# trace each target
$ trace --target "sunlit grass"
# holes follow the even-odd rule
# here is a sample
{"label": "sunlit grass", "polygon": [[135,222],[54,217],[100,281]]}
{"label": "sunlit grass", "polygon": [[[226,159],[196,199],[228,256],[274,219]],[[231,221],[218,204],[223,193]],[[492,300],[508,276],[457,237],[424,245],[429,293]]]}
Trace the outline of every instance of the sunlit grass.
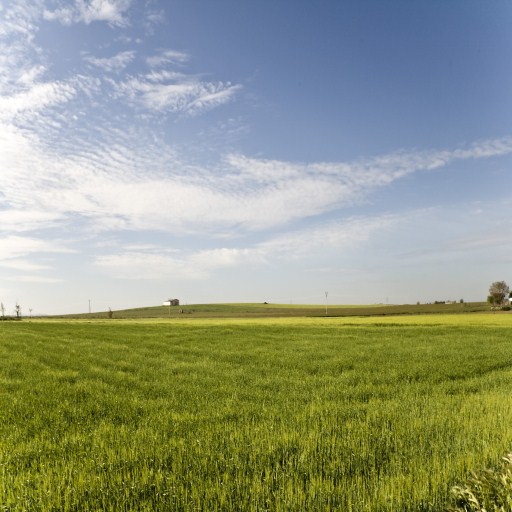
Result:
{"label": "sunlit grass", "polygon": [[[419,314],[378,316],[316,317],[236,317],[228,318],[224,317],[216,318],[202,317],[198,318],[187,316],[148,318],[141,317],[127,318],[100,319],[78,318],[66,319],[66,323],[71,324],[75,323],[98,324],[104,323],[109,324],[113,323],[131,325],[139,323],[146,325],[153,324],[176,325],[267,325],[334,326],[355,325],[409,325],[413,326],[420,325],[429,326],[433,325],[458,326],[497,326],[512,327],[512,312],[477,312],[469,314],[435,314],[431,315]],[[26,320],[26,322],[47,323],[61,323],[62,319],[46,318],[48,319]]]}
{"label": "sunlit grass", "polygon": [[489,466],[510,450],[512,438],[512,345],[512,314],[373,318],[199,319],[16,322],[0,324],[0,504],[4,510],[248,510],[441,511],[447,506],[451,487],[465,481],[472,470]]}

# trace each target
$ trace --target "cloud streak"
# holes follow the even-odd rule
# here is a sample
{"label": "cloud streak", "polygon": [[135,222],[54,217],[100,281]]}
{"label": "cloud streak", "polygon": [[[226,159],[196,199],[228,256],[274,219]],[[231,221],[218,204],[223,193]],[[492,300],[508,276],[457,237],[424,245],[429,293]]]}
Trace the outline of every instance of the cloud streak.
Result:
{"label": "cloud streak", "polygon": [[214,272],[224,268],[229,268],[255,261],[260,259],[257,249],[219,248],[197,251],[192,253],[185,251],[169,251],[164,248],[157,250],[146,251],[140,250],[126,250],[122,252],[99,256],[95,259],[95,265],[110,276],[119,279],[142,280],[160,280],[166,278],[183,281],[208,279]]}
{"label": "cloud streak", "polygon": [[160,112],[183,113],[194,115],[221,105],[230,101],[240,90],[242,86],[219,82],[201,82],[192,77],[186,77],[176,74],[151,73],[147,75],[129,79],[125,82],[113,84],[118,97],[125,98],[133,107],[141,106],[151,111]]}
{"label": "cloud streak", "polygon": [[190,59],[189,55],[187,53],[174,50],[170,49],[164,49],[166,50],[161,50],[159,54],[152,56],[148,57],[146,61],[150,68],[157,68],[171,65],[182,64],[186,62]]}
{"label": "cloud streak", "polygon": [[147,247],[125,247],[122,251],[96,257],[95,265],[112,277],[122,279],[156,279],[171,278],[176,281],[199,280],[207,279],[218,270],[259,265],[265,266],[277,262],[306,259],[319,252],[336,249],[342,252],[352,249],[368,241],[375,233],[394,228],[403,221],[400,217],[392,215],[352,218],[345,221],[330,222],[328,225],[295,231],[272,237],[263,242],[247,247],[221,247],[192,251],[186,251],[155,246]]}
{"label": "cloud streak", "polygon": [[102,58],[89,55],[84,56],[84,60],[95,66],[108,72],[118,72],[124,69],[132,62],[135,57],[136,53],[135,51],[125,51],[117,54],[111,57],[106,57]]}
{"label": "cloud streak", "polygon": [[0,157],[4,165],[0,203],[3,207],[2,215],[12,219],[11,229],[26,230],[28,226],[54,225],[79,217],[93,230],[110,230],[161,231],[185,234],[190,233],[224,236],[278,228],[299,220],[313,217],[352,206],[375,191],[413,173],[437,170],[463,159],[491,158],[512,152],[512,138],[485,141],[473,144],[467,148],[445,151],[393,153],[369,160],[344,163],[322,163],[302,164],[232,155],[210,167],[195,166],[180,159],[176,152],[160,143],[154,147],[143,136],[126,140],[108,140],[101,145],[84,141],[80,143],[82,152],[64,155],[54,152],[37,136],[4,124],[0,133]]}
{"label": "cloud streak", "polygon": [[0,267],[17,270],[28,271],[38,271],[44,269],[49,269],[48,265],[39,263],[36,259],[42,254],[70,253],[74,251],[56,242],[33,237],[12,235],[0,238]]}
{"label": "cloud streak", "polygon": [[21,114],[27,113],[31,114],[43,111],[56,105],[69,101],[74,95],[76,91],[70,84],[59,82],[37,83],[33,85],[26,90],[10,96],[4,96],[0,97],[0,119],[8,120],[12,119]]}
{"label": "cloud streak", "polygon": [[64,25],[69,26],[73,24],[82,22],[88,24],[97,21],[103,21],[108,23],[113,26],[123,27],[128,25],[129,23],[126,13],[131,4],[131,0],[76,0],[74,4],[70,6],[68,2],[59,2],[59,7],[52,11],[47,9],[44,10],[43,15],[44,19],[48,21],[57,21]]}

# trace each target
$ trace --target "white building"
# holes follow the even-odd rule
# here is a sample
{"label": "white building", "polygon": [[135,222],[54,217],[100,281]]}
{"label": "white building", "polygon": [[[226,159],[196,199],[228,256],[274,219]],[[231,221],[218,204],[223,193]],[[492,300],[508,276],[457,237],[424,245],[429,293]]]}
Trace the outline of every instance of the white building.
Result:
{"label": "white building", "polygon": [[179,299],[169,299],[166,301],[164,301],[162,305],[165,306],[179,306]]}

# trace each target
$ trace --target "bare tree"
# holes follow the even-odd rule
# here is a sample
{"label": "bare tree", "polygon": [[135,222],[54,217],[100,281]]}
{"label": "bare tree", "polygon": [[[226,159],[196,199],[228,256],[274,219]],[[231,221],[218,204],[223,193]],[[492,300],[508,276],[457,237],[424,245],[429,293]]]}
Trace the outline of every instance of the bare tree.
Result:
{"label": "bare tree", "polygon": [[508,298],[510,292],[509,287],[505,281],[496,281],[491,284],[489,291],[488,302],[497,306],[502,306],[504,303],[506,298]]}
{"label": "bare tree", "polygon": [[3,321],[5,318],[5,307],[2,301],[0,304],[0,307],[1,317]]}
{"label": "bare tree", "polygon": [[21,320],[21,308],[19,304],[17,303],[16,302],[15,311],[16,319],[19,320]]}

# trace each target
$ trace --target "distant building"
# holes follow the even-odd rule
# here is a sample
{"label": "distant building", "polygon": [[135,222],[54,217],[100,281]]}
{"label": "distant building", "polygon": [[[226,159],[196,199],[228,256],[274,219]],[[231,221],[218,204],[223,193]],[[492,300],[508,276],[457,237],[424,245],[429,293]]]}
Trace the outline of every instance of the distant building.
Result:
{"label": "distant building", "polygon": [[179,306],[179,299],[168,299],[168,300],[163,302],[163,306]]}

